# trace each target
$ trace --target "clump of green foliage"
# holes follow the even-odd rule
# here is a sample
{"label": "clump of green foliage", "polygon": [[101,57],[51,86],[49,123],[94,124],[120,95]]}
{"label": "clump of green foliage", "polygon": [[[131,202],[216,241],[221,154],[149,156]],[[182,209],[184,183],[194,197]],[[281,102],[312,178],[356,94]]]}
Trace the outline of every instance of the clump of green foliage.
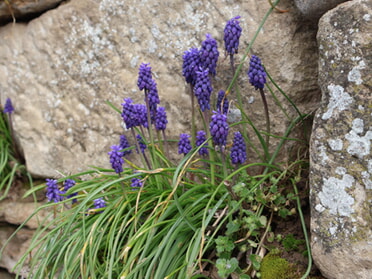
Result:
{"label": "clump of green foliage", "polygon": [[292,234],[288,234],[283,238],[282,243],[283,246],[286,251],[297,251],[299,250],[301,245],[303,245],[305,241],[302,239],[298,239]]}
{"label": "clump of green foliage", "polygon": [[[201,120],[197,122],[193,104],[191,145],[184,136],[185,144],[181,149],[184,156],[177,164],[169,158],[167,149],[172,140],[168,140],[150,124],[146,130],[142,127],[128,127],[134,138],[139,134],[142,141],[121,151],[138,150],[142,165],[123,159],[129,167],[123,168],[119,151],[113,147],[110,157],[113,168],[109,169],[95,167],[88,171],[63,177],[32,189],[29,195],[48,186],[47,196],[52,202],[41,206],[35,213],[45,208],[51,208],[51,221],[44,223],[36,233],[28,251],[19,262],[17,268],[28,264],[30,268],[29,276],[35,278],[181,278],[206,278],[208,271],[216,267],[220,277],[238,276],[249,279],[262,270],[266,239],[270,236],[273,217],[275,213],[284,218],[292,213],[295,206],[301,212],[296,185],[306,161],[299,159],[294,162],[282,163],[277,161],[278,155],[287,141],[298,140],[289,137],[295,126],[300,124],[304,116],[262,66],[261,74],[265,73],[270,81],[265,86],[288,119],[290,123],[283,135],[271,135],[268,109],[263,87],[257,86],[263,101],[266,120],[266,130],[261,131],[245,112],[237,81],[253,44],[263,25],[279,1],[276,1],[266,14],[236,69],[232,54],[230,55],[233,77],[225,93],[230,99],[234,91],[241,119],[229,125],[231,129],[243,130],[241,135],[260,161],[252,163],[235,163],[226,156],[225,145],[215,146],[213,137],[217,130],[208,129],[209,115],[203,108],[198,110]],[[195,147],[196,123],[200,123],[207,131],[204,143]],[[292,118],[280,103],[277,95],[285,98],[297,116]],[[152,123],[150,112],[147,92],[145,96],[147,111],[147,123]],[[256,137],[261,146],[254,146],[250,137]],[[208,156],[198,154],[202,148],[208,148]],[[65,190],[67,181],[74,180],[75,185]],[[141,69],[147,72],[147,63]],[[113,104],[108,104],[121,113]],[[252,135],[248,136],[248,129]]]}

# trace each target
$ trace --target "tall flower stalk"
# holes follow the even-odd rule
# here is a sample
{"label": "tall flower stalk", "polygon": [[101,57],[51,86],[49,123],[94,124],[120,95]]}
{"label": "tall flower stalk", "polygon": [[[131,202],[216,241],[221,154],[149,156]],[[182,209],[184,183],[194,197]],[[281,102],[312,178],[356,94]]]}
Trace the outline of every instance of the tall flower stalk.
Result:
{"label": "tall flower stalk", "polygon": [[226,53],[229,55],[230,59],[230,64],[233,76],[235,72],[235,69],[234,54],[238,53],[239,45],[239,40],[241,35],[242,29],[240,26],[239,22],[240,16],[236,16],[228,21],[224,29],[224,40]]}
{"label": "tall flower stalk", "polygon": [[268,106],[265,94],[263,90],[266,82],[266,73],[259,57],[255,55],[252,55],[248,72],[249,82],[254,86],[256,90],[258,89],[260,93],[263,102],[266,121],[266,144],[268,148],[269,146],[270,134],[270,119]]}
{"label": "tall flower stalk", "polygon": [[[148,63],[142,63],[140,66],[138,76],[138,80],[137,84],[140,90],[144,90],[145,98],[145,102],[147,110],[148,134],[149,132],[150,142],[152,144],[154,144],[154,139],[151,127],[152,122],[151,112],[153,112],[155,119],[156,112],[156,108],[159,101],[157,90],[156,83],[152,78],[152,73],[151,68]],[[152,146],[150,150],[151,156],[151,162],[153,167],[156,167],[156,162],[154,152],[154,146]]]}
{"label": "tall flower stalk", "polygon": [[201,65],[200,53],[199,49],[195,48],[191,48],[184,52],[183,59],[182,73],[185,78],[186,83],[189,84],[190,88],[191,109],[192,115],[192,126],[191,124],[192,129],[191,136],[192,138],[191,141],[193,145],[195,142],[196,125],[195,120],[195,102],[194,87],[196,83],[197,76],[197,72]]}

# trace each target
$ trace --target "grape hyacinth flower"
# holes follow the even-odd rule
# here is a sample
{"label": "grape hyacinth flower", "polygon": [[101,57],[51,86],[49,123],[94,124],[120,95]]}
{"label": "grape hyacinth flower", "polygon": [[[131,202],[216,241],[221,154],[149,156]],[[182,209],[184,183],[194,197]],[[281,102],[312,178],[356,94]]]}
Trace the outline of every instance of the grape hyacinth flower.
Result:
{"label": "grape hyacinth flower", "polygon": [[155,126],[156,130],[162,130],[164,131],[168,122],[166,112],[164,107],[159,107],[158,106],[157,111],[155,118]]}
{"label": "grape hyacinth flower", "polygon": [[243,137],[240,132],[235,132],[234,135],[233,144],[230,155],[231,160],[232,164],[240,164],[244,163],[247,159],[246,149],[246,145]]}
{"label": "grape hyacinth flower", "polygon": [[130,98],[125,98],[123,103],[122,104],[123,109],[121,115],[126,126],[126,129],[131,129],[129,128],[135,127],[139,125],[137,108],[135,104],[133,104],[133,100]]}
{"label": "grape hyacinth flower", "polygon": [[[141,153],[144,153],[144,151],[147,147],[142,137],[140,137],[142,136],[138,134],[136,137],[137,139],[137,141],[139,145],[139,147],[141,151]],[[136,149],[137,153],[139,153],[137,147]]]}
{"label": "grape hyacinth flower", "polygon": [[217,42],[210,34],[206,34],[206,38],[207,39],[202,42],[202,46],[200,52],[200,58],[202,67],[208,69],[210,74],[214,76],[215,74],[216,76],[216,68],[219,55],[218,46],[217,47]]}
{"label": "grape hyacinth flower", "polygon": [[121,174],[119,173],[123,172],[123,168],[122,166],[124,162],[123,158],[123,152],[119,151],[122,149],[117,145],[110,146],[112,150],[107,154],[110,156],[110,162],[112,166],[116,173]]}
{"label": "grape hyacinth flower", "polygon": [[187,51],[184,52],[183,59],[183,68],[182,73],[185,78],[186,82],[192,85],[195,85],[197,76],[196,72],[199,68],[201,66],[200,55],[199,50],[196,48],[192,48]]}
{"label": "grape hyacinth flower", "polygon": [[126,149],[130,147],[130,145],[128,141],[126,136],[124,135],[120,135],[120,138],[119,147],[123,155],[123,157],[132,153],[132,150],[128,149],[129,150],[124,150],[122,149]]}
{"label": "grape hyacinth flower", "polygon": [[46,179],[46,183],[47,189],[46,196],[49,202],[51,201],[56,203],[63,200],[63,197],[61,196],[62,192],[59,189],[57,182],[57,180],[53,179]]}
{"label": "grape hyacinth flower", "polygon": [[[63,193],[65,193],[72,187],[77,183],[72,179],[66,179],[63,184]],[[68,199],[77,195],[77,193],[73,193],[69,195],[66,198]],[[78,200],[74,199],[73,198],[72,203],[76,203],[77,201]]]}
{"label": "grape hyacinth flower", "polygon": [[[228,112],[229,107],[229,103],[226,95],[224,90],[220,90],[218,93],[217,101],[216,106],[217,111],[221,111],[222,108],[222,114],[227,114]],[[223,100],[223,105],[222,103]]]}
{"label": "grape hyacinth flower", "polygon": [[190,140],[190,135],[186,134],[180,134],[180,139],[178,143],[178,154],[183,154],[185,155],[190,152],[192,148]]}
{"label": "grape hyacinth flower", "polygon": [[214,111],[214,114],[212,115],[212,119],[210,123],[210,131],[213,141],[214,144],[222,149],[226,146],[226,144],[229,128],[227,121],[227,116],[223,113]]}
{"label": "grape hyacinth flower", "polygon": [[210,109],[210,97],[213,89],[212,88],[208,72],[208,70],[204,70],[200,69],[200,71],[197,71],[197,78],[196,83],[194,89],[194,93],[198,101],[200,108],[203,112]]}
{"label": "grape hyacinth flower", "polygon": [[128,129],[141,125],[146,128],[148,127],[147,114],[147,110],[145,105],[143,104],[134,104],[131,98],[126,98],[122,104],[123,109],[121,115],[125,124],[127,130]]}
{"label": "grape hyacinth flower", "polygon": [[146,128],[148,128],[148,124],[147,111],[146,105],[142,104],[135,104],[135,109],[137,112],[137,116],[138,126],[141,125]]}
{"label": "grape hyacinth flower", "polygon": [[[201,130],[197,132],[196,139],[196,146],[198,147],[202,145],[206,140],[206,132]],[[198,150],[199,155],[203,156],[204,155],[208,155],[208,147],[207,149],[208,144],[206,143]]]}
{"label": "grape hyacinth flower", "polygon": [[143,185],[143,181],[139,178],[132,178],[131,183],[131,187],[135,189],[138,188],[142,187]]}
{"label": "grape hyacinth flower", "polygon": [[266,73],[259,57],[258,57],[253,54],[250,60],[250,66],[248,71],[248,75],[250,83],[254,86],[257,91],[258,88],[263,102],[265,114],[266,122],[266,142],[267,146],[269,146],[270,134],[270,119],[268,106],[265,94],[264,93],[264,86],[266,82]]}
{"label": "grape hyacinth flower", "polygon": [[157,110],[157,106],[160,102],[159,96],[158,94],[157,85],[155,81],[156,80],[151,80],[151,85],[148,94],[149,107],[151,115],[151,118],[154,119]]}
{"label": "grape hyacinth flower", "polygon": [[238,19],[241,17],[237,16],[227,21],[224,31],[224,37],[225,47],[227,54],[234,55],[232,54],[238,53],[239,43],[240,35],[241,37],[242,28],[240,27]]}
{"label": "grape hyacinth flower", "polygon": [[13,106],[10,98],[7,98],[5,103],[3,112],[5,113],[12,114],[10,113],[14,112],[14,108]]}
{"label": "grape hyacinth flower", "polygon": [[142,63],[139,68],[139,71],[137,84],[139,88],[142,91],[144,89],[148,91],[151,89],[152,83],[152,76],[151,67],[148,65],[151,63]]}
{"label": "grape hyacinth flower", "polygon": [[[99,199],[95,199],[94,202],[94,208],[97,209],[105,208],[106,207],[106,203],[104,199],[102,198],[97,198]],[[95,213],[101,213],[104,211],[98,211]]]}
{"label": "grape hyacinth flower", "polygon": [[248,72],[249,81],[255,88],[256,89],[263,89],[266,82],[266,73],[262,65],[260,58],[254,55],[253,54],[250,60],[250,66]]}

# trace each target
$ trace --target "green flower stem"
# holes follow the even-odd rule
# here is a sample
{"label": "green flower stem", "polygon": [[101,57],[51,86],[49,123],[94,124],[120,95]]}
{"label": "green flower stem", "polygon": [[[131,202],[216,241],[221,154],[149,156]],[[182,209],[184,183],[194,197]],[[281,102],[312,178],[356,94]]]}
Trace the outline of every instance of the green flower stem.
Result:
{"label": "green flower stem", "polygon": [[215,156],[215,151],[213,143],[213,140],[211,136],[210,130],[208,126],[208,124],[205,120],[205,116],[202,112],[203,122],[204,128],[206,132],[208,141],[208,146],[212,147],[209,153],[210,169],[210,181],[211,185],[215,186]]}
{"label": "green flower stem", "polygon": [[150,164],[146,157],[145,158],[144,153],[142,153],[138,142],[135,134],[134,128],[131,128],[132,135],[136,146],[136,149],[140,155],[142,162],[142,163],[145,167],[146,164],[149,170],[151,169],[151,168]]}
{"label": "green flower stem", "polygon": [[195,146],[196,131],[195,116],[195,101],[194,90],[194,86],[190,84],[190,95],[191,99],[192,113],[192,130],[191,134],[192,138],[191,142],[192,146]]}
{"label": "green flower stem", "polygon": [[169,147],[167,139],[165,132],[165,130],[162,130],[163,140],[164,138],[164,144],[166,152],[167,158],[169,158]]}
{"label": "green flower stem", "polygon": [[279,91],[286,99],[292,106],[296,111],[299,116],[303,118],[303,114],[302,114],[294,103],[289,97],[277,84],[272,78],[268,71],[267,71],[265,67],[264,67],[266,74],[270,81]]}
{"label": "green flower stem", "polygon": [[[263,89],[260,88],[260,94],[263,102],[265,114],[266,122],[266,145],[269,150],[270,131],[270,120],[268,106],[265,94],[263,90]],[[267,157],[266,159],[268,159]]]}
{"label": "green flower stem", "polygon": [[[281,140],[277,146],[269,162],[268,161],[269,165],[272,165],[278,155],[281,148],[286,141],[289,135],[292,131],[294,127],[298,122],[298,121],[302,120],[302,116],[300,116],[298,117],[292,121],[286,131]],[[263,173],[264,174],[265,174],[269,171],[269,167],[266,167]]]}
{"label": "green flower stem", "polygon": [[309,275],[311,270],[312,264],[312,260],[310,244],[308,236],[305,222],[301,207],[301,203],[298,194],[298,190],[296,184],[296,183],[293,178],[292,181],[292,182],[296,198],[297,205],[298,209],[299,216],[300,218],[303,231],[306,244],[306,246],[308,254],[308,265],[307,269],[305,273],[301,278],[302,279],[306,279]]}
{"label": "green flower stem", "polygon": [[233,76],[235,74],[235,70],[234,59],[234,54],[231,54],[229,55],[230,59],[230,65],[232,72]]}
{"label": "green flower stem", "polygon": [[[147,109],[147,113],[148,129],[150,139],[151,147],[151,152],[150,150],[151,156],[151,166],[154,168],[158,167],[155,164],[156,160],[155,159],[155,146],[153,134],[152,132],[151,117],[149,102],[148,95],[148,91],[149,90],[145,89],[145,101]],[[148,161],[146,158],[145,153],[144,156],[147,161]]]}

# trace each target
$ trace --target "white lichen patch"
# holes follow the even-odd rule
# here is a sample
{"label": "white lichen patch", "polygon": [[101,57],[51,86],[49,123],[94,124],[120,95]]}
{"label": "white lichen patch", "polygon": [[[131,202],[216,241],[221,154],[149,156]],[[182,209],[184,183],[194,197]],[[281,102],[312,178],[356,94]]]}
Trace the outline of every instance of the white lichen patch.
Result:
{"label": "white lichen patch", "polygon": [[333,235],[336,233],[337,229],[337,227],[333,226],[335,227],[330,227],[329,230],[330,234]]}
{"label": "white lichen patch", "polygon": [[371,144],[372,136],[372,131],[367,131],[364,136],[362,135],[364,131],[364,123],[363,119],[362,119],[357,118],[353,120],[352,125],[352,129],[345,136],[349,143],[349,147],[348,145],[347,150],[348,153],[361,159],[370,153]]}
{"label": "white lichen patch", "polygon": [[320,213],[324,211],[325,209],[325,207],[320,204],[318,204],[315,206],[315,210],[319,212]]}
{"label": "white lichen patch", "polygon": [[364,184],[366,189],[371,190],[372,190],[372,179],[371,181],[372,173],[372,159],[370,160],[368,160],[367,167],[367,171],[362,171],[361,174],[362,180]]}
{"label": "white lichen patch", "polygon": [[316,140],[317,146],[319,157],[321,160],[321,162],[323,165],[326,164],[329,159],[326,151],[326,147],[322,144],[319,144],[318,140],[317,142]]}
{"label": "white lichen patch", "polygon": [[365,67],[365,62],[363,61],[359,61],[358,65],[352,68],[352,69],[348,74],[348,80],[349,82],[353,82],[358,85],[362,84],[363,83],[362,76],[360,70],[364,69]]}
{"label": "white lichen patch", "polygon": [[330,97],[329,102],[327,109],[327,110],[322,116],[322,120],[327,120],[332,117],[334,111],[337,110],[340,112],[348,108],[353,101],[353,99],[350,95],[349,93],[345,92],[343,87],[338,85],[330,84],[328,87]]}
{"label": "white lichen patch", "polygon": [[335,173],[339,175],[343,175],[346,174],[346,168],[342,167],[338,167],[335,169]]}
{"label": "white lichen patch", "polygon": [[318,196],[322,206],[329,210],[329,213],[333,215],[346,216],[350,216],[354,211],[353,207],[354,202],[354,198],[346,192],[346,189],[352,187],[355,180],[351,175],[344,174],[341,180],[335,177],[331,177],[327,179],[323,177],[323,182],[322,191],[319,192]]}
{"label": "white lichen patch", "polygon": [[330,139],[327,141],[330,148],[334,151],[341,151],[343,147],[343,143],[341,139]]}

